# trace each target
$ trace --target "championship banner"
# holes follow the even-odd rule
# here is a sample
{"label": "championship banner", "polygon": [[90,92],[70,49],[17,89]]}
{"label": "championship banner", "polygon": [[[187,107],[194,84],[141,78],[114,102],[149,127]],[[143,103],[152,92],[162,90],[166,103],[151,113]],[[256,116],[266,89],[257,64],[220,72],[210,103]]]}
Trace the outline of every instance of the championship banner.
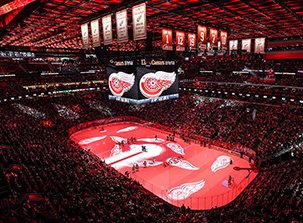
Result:
{"label": "championship banner", "polygon": [[202,51],[206,49],[207,37],[207,27],[198,25],[198,47],[200,51]]}
{"label": "championship banner", "polygon": [[227,32],[225,31],[221,31],[220,34],[220,38],[222,49],[226,50],[227,48]]}
{"label": "championship banner", "polygon": [[251,51],[251,39],[242,39],[242,50],[246,50],[249,54]]}
{"label": "championship banner", "polygon": [[265,38],[256,38],[255,41],[255,53],[265,53]]}
{"label": "championship banner", "polygon": [[188,45],[190,50],[195,49],[196,49],[196,34],[192,33],[188,33]]}
{"label": "championship banner", "polygon": [[230,51],[234,50],[238,50],[238,40],[230,40],[229,43],[229,49]]}
{"label": "championship banner", "polygon": [[170,29],[163,28],[162,31],[162,49],[165,50],[173,50],[172,34],[172,30]]}
{"label": "championship banner", "polygon": [[104,45],[107,45],[112,44],[112,26],[111,15],[107,15],[109,16],[105,16],[102,18],[103,34]]}
{"label": "championship banner", "polygon": [[127,42],[128,40],[128,31],[127,14],[127,9],[120,11],[116,13],[116,21],[117,37],[117,41],[120,42]]}
{"label": "championship banner", "polygon": [[84,48],[88,49],[89,47],[89,43],[88,28],[88,23],[84,24],[82,24],[81,27],[82,37]]}
{"label": "championship banner", "polygon": [[147,38],[146,21],[146,4],[144,3],[137,5],[132,8],[132,14],[133,26],[133,30],[134,40],[138,40],[145,39]]}
{"label": "championship banner", "polygon": [[218,43],[218,30],[214,28],[211,28],[210,31],[210,43],[212,47],[217,47]]}
{"label": "championship banner", "polygon": [[97,19],[91,22],[91,29],[93,42],[93,46],[95,47],[100,46],[100,41],[99,26],[99,19]]}
{"label": "championship banner", "polygon": [[185,51],[185,33],[181,31],[176,31],[176,51]]}

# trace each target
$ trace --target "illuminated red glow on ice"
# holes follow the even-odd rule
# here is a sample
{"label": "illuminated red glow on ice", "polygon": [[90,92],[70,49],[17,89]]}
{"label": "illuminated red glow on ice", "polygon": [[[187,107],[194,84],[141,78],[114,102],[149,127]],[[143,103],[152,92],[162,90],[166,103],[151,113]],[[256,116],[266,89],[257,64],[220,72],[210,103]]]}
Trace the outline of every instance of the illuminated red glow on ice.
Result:
{"label": "illuminated red glow on ice", "polygon": [[[131,172],[134,164],[138,164],[139,170],[131,174],[131,177],[140,182],[144,187],[163,199],[172,204],[178,206],[185,205],[197,210],[205,210],[215,206],[219,207],[227,204],[236,198],[255,177],[258,173],[253,171],[249,174],[248,169],[251,167],[248,161],[232,154],[207,148],[193,143],[189,144],[177,137],[174,142],[164,140],[168,134],[156,130],[139,124],[118,122],[95,128],[82,130],[70,136],[76,143],[82,142],[81,146],[85,149],[88,149],[124,175],[126,171]],[[231,186],[225,186],[229,176],[232,176],[233,182]],[[136,141],[128,143],[125,141],[131,137],[135,137]],[[146,151],[142,151],[142,146],[146,146]],[[238,171],[236,167],[242,167]],[[231,166],[230,160],[233,161]],[[120,145],[124,141],[123,146]]]}

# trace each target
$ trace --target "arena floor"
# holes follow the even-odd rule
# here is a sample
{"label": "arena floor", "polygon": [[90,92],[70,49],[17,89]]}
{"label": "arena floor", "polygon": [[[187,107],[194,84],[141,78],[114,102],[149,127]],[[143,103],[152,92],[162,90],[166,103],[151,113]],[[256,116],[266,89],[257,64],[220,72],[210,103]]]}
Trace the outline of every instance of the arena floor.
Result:
{"label": "arena floor", "polygon": [[[70,137],[84,149],[88,149],[124,175],[127,170],[131,177],[137,180],[148,190],[170,203],[176,206],[180,206],[183,204],[195,210],[205,210],[214,207],[219,207],[227,204],[237,197],[251,181],[257,176],[257,170],[251,171],[252,167],[248,161],[230,153],[227,153],[206,147],[193,143],[188,143],[177,137],[175,138],[174,142],[167,140],[168,133],[136,123],[122,122],[117,122],[93,128],[85,129],[75,133]],[[122,146],[117,144],[121,141],[131,137],[136,137],[135,141],[130,143],[126,143]],[[132,170],[134,163],[138,163],[139,169],[133,172]],[[231,185],[228,184],[229,175],[231,178]],[[145,151],[142,151],[142,146],[145,146]],[[231,158],[232,164],[229,163]]]}

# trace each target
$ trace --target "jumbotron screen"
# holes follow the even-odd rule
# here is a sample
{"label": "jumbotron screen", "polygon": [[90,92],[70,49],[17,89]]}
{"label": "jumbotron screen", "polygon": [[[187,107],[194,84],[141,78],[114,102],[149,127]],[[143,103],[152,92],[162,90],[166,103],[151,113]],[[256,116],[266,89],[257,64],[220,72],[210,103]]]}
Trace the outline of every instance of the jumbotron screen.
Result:
{"label": "jumbotron screen", "polygon": [[131,61],[123,61],[117,62],[113,65],[107,67],[109,91],[109,99],[120,101],[132,104],[140,104],[160,101],[172,99],[179,97],[178,88],[178,78],[174,61],[159,61],[151,60],[151,62],[147,64],[144,59],[135,64]]}

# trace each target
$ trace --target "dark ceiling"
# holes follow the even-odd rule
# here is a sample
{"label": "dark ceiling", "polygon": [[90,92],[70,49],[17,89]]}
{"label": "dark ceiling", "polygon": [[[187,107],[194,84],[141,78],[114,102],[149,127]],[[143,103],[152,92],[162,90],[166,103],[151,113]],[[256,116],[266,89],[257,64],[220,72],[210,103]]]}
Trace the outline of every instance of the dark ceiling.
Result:
{"label": "dark ceiling", "polygon": [[[196,32],[197,24],[205,25],[227,30],[230,34],[229,38],[232,39],[263,37],[273,38],[278,37],[303,36],[303,0],[219,0],[215,1],[209,0],[150,0],[146,1],[147,7],[147,20],[149,32],[160,33],[162,27],[166,27],[186,31]],[[29,4],[23,9],[28,11],[22,14],[22,11],[17,13],[13,11],[7,15],[0,16],[0,32],[0,45],[5,46],[9,45],[14,46],[79,49],[83,48],[80,25],[83,23],[121,9],[128,8],[129,27],[131,30],[131,7],[144,1],[122,0],[39,0]],[[10,22],[6,22],[8,17],[11,17]],[[19,19],[14,18],[21,14]]]}

